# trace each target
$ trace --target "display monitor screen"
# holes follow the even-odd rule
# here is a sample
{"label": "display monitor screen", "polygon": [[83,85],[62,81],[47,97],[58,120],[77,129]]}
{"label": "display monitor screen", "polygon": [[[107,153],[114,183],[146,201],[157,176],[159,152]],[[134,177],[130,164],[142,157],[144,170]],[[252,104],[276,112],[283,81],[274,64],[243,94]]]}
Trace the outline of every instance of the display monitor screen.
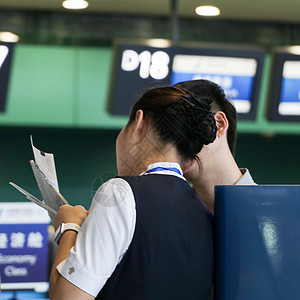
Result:
{"label": "display monitor screen", "polygon": [[12,57],[13,53],[14,43],[6,43],[0,42],[0,112],[4,112],[6,107],[7,93],[11,67]]}
{"label": "display monitor screen", "polygon": [[271,82],[270,88],[270,92],[269,107],[270,105],[269,117],[271,120],[278,121],[300,121],[300,55],[297,55],[285,52],[279,52],[274,54],[273,65],[273,76]]}
{"label": "display monitor screen", "polygon": [[219,56],[175,55],[172,68],[172,73],[171,84],[175,84],[183,81],[201,79],[208,79],[220,85],[224,90],[226,95],[234,104],[238,113],[243,114],[249,113],[251,109],[251,99],[254,81],[257,69],[257,62],[255,59],[247,58],[225,57]]}
{"label": "display monitor screen", "polygon": [[162,48],[156,48],[143,45],[126,44],[116,45],[114,64],[112,73],[109,103],[109,109],[112,114],[119,115],[128,115],[133,101],[137,95],[147,88],[159,85],[170,84],[175,84],[183,81],[199,79],[208,79],[220,85],[224,90],[228,99],[234,103],[238,113],[239,119],[254,119],[256,115],[256,111],[259,93],[260,83],[264,57],[264,52],[257,50],[233,49],[209,48],[200,48],[181,46],[174,46]]}

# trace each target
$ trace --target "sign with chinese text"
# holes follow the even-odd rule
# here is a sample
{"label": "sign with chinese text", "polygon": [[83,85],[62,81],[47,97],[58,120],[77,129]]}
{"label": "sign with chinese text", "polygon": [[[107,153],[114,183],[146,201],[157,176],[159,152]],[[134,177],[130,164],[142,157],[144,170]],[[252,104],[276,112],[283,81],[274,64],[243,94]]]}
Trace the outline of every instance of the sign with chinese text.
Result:
{"label": "sign with chinese text", "polygon": [[48,289],[48,228],[50,221],[46,211],[32,203],[20,202],[22,203],[0,203],[0,269],[2,282],[1,289],[34,289],[41,292]]}

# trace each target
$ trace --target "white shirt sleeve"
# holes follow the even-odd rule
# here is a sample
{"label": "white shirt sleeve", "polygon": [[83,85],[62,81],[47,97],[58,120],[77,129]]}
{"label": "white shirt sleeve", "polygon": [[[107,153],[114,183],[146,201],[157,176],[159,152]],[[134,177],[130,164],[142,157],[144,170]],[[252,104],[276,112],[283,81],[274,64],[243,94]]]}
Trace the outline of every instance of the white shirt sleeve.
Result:
{"label": "white shirt sleeve", "polygon": [[131,187],[124,179],[118,178],[114,178],[103,184],[97,191],[93,199],[89,214],[82,226],[78,234],[75,245],[70,251],[69,257],[57,266],[58,272],[71,283],[93,296],[96,297],[126,252],[132,240],[134,232],[136,219],[135,203],[133,193]]}

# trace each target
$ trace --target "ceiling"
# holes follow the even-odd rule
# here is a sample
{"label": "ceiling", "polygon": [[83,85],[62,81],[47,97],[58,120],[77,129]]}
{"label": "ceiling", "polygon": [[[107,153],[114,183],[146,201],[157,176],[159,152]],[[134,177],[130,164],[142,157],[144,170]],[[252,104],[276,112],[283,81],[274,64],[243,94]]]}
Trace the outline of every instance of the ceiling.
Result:
{"label": "ceiling", "polygon": [[[218,6],[221,10],[221,15],[215,18],[230,20],[272,21],[279,22],[300,23],[300,0],[212,0],[178,0],[179,15],[186,17],[198,17],[194,11],[196,6],[209,4]],[[83,12],[100,13],[117,13],[151,15],[167,15],[170,10],[170,0],[88,0],[90,6]],[[65,11],[61,4],[62,0],[0,0],[0,8],[23,10],[48,10]]]}

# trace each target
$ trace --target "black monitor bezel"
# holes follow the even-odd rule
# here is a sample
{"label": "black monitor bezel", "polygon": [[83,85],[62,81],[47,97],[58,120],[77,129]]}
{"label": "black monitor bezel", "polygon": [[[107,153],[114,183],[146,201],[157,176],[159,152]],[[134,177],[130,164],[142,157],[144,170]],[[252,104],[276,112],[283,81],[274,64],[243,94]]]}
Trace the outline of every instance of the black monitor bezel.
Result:
{"label": "black monitor bezel", "polygon": [[0,45],[2,45],[8,47],[9,51],[7,56],[4,62],[1,67],[0,78],[1,85],[0,88],[0,113],[5,113],[6,111],[7,103],[7,99],[9,86],[10,76],[12,65],[12,63],[14,48],[15,43],[3,42],[0,41]]}
{"label": "black monitor bezel", "polygon": [[[212,56],[229,57],[244,58],[255,59],[257,63],[257,68],[252,89],[252,94],[250,99],[251,103],[251,110],[247,113],[237,113],[238,120],[255,120],[256,118],[262,77],[265,55],[265,51],[261,48],[249,46],[226,45],[198,44],[182,44],[166,47],[161,47],[162,51],[168,49],[171,54],[171,62],[173,63],[174,56],[178,54],[197,55]],[[121,40],[123,41],[115,41],[113,49],[113,61],[111,69],[110,84],[108,96],[108,105],[107,107],[110,114],[117,115],[121,114],[114,114],[113,109],[114,105],[113,96],[116,93],[114,80],[118,74],[118,66],[120,62],[120,49],[126,46],[130,47],[139,46],[149,47],[146,41],[139,42],[127,41]],[[126,117],[126,114],[122,115]]]}
{"label": "black monitor bezel", "polygon": [[282,88],[283,72],[284,63],[287,61],[300,61],[300,55],[295,54],[285,51],[277,51],[273,53],[272,57],[271,78],[269,87],[268,108],[267,113],[267,117],[270,121],[274,122],[278,121],[289,122],[300,122],[300,115],[283,115],[279,114],[278,110],[280,102]]}

